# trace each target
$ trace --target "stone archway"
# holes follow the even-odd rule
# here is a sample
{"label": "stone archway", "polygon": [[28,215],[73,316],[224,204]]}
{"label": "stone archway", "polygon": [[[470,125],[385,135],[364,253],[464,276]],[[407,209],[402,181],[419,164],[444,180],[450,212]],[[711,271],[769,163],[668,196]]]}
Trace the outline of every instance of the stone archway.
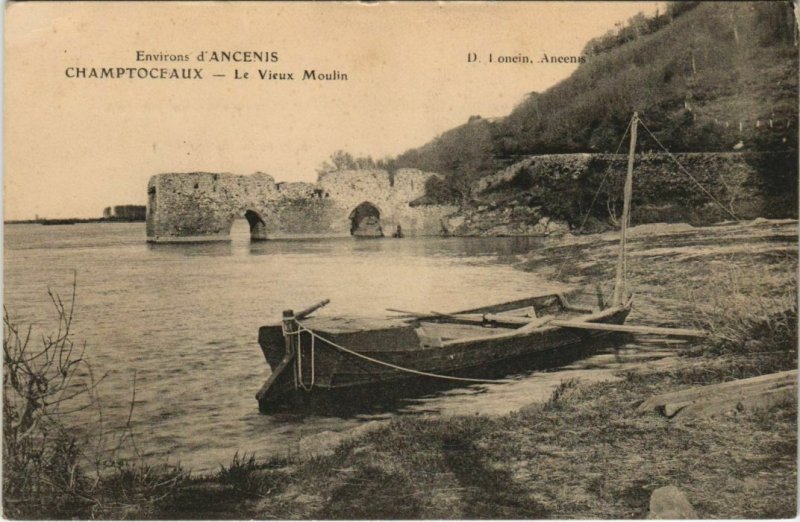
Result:
{"label": "stone archway", "polygon": [[250,235],[251,241],[263,241],[268,239],[267,236],[266,225],[260,214],[252,210],[247,210],[244,216],[248,223],[250,228]]}
{"label": "stone archway", "polygon": [[359,204],[349,215],[351,225],[350,230],[351,235],[355,237],[384,237],[380,220],[380,211],[377,206],[370,202],[366,201]]}

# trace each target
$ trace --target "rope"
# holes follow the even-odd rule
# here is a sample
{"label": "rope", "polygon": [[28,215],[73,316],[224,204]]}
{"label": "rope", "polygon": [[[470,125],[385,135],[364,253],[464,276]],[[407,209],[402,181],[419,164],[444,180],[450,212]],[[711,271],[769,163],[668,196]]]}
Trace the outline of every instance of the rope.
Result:
{"label": "rope", "polygon": [[297,354],[297,361],[298,379],[299,387],[306,391],[311,391],[315,383],[315,339],[313,335],[311,337],[310,356],[311,363],[311,376],[309,384],[307,386],[303,379],[302,363],[301,359],[302,349],[300,332],[298,331],[297,341],[298,339]]}
{"label": "rope", "polygon": [[311,391],[315,383],[315,339],[312,334],[310,352],[311,362],[311,381],[307,386],[303,381],[302,358],[302,343],[300,334],[300,330],[293,332],[286,331],[285,323],[282,323],[282,333],[285,338],[288,335],[297,335],[297,340],[296,359],[293,372],[294,374],[294,383],[295,389],[300,388],[306,391]]}
{"label": "rope", "polygon": [[736,220],[740,219],[730,210],[725,206],[706,189],[677,159],[655,136],[640,118],[639,121],[643,127],[655,141],[690,179],[713,201],[723,210]]}
{"label": "rope", "polygon": [[507,379],[476,379],[443,375],[420,371],[397,365],[376,359],[346,348],[332,341],[321,336],[298,322],[297,322],[299,329],[295,332],[285,332],[289,335],[298,335],[302,332],[306,332],[310,334],[312,338],[316,338],[341,351],[372,363],[388,367],[399,371],[422,376],[454,381],[478,383],[510,383],[515,381]]}
{"label": "rope", "polygon": [[[580,228],[581,231],[585,226],[590,216],[591,211],[599,196],[601,190],[610,173],[614,158],[611,158],[608,166],[590,204],[582,221]],[[615,157],[617,155],[630,129],[633,120],[631,119],[614,153]],[[562,272],[568,258],[564,256],[554,279],[558,279]]]}
{"label": "rope", "polygon": [[[296,358],[292,365],[292,371],[293,375],[294,387],[296,390],[298,387],[298,375],[299,369],[298,371],[297,359],[302,357],[301,351],[297,349]],[[281,323],[281,328],[283,337],[286,338],[290,333],[286,328],[286,323],[285,321]]]}

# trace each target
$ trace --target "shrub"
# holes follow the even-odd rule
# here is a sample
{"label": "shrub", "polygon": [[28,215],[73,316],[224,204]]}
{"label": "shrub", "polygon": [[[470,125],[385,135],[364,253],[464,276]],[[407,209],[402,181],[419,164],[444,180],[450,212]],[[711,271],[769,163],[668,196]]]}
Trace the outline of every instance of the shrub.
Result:
{"label": "shrub", "polygon": [[90,408],[95,402],[95,383],[89,366],[84,357],[85,347],[76,348],[71,338],[72,313],[75,293],[73,287],[73,298],[67,306],[58,295],[49,290],[49,295],[58,315],[58,328],[55,334],[42,336],[42,345],[36,348],[31,341],[32,328],[23,329],[10,318],[8,311],[4,310],[3,423],[3,495],[6,515],[11,516],[42,516],[48,512],[58,517],[76,508],[75,503],[82,504],[90,501],[81,494],[90,482],[79,466],[81,454],[79,436],[64,423],[64,416]]}
{"label": "shrub", "polygon": [[216,477],[221,484],[229,486],[241,497],[261,497],[273,491],[276,486],[276,479],[281,473],[274,473],[265,466],[257,464],[254,453],[249,456],[245,453],[241,456],[236,452],[228,466],[221,465]]}
{"label": "shrub", "polygon": [[[77,347],[72,338],[72,323],[76,291],[73,281],[72,296],[66,304],[54,291],[47,291],[58,316],[56,333],[41,336],[41,345],[32,342],[32,327],[22,328],[4,309],[3,424],[3,498],[4,516],[11,518],[38,518],[53,519],[102,517],[120,518],[133,512],[145,516],[188,475],[178,467],[166,465],[150,466],[136,451],[130,426],[131,407],[126,425],[107,429],[104,425],[96,391],[101,378],[96,380],[85,354],[85,345]],[[117,459],[126,445],[131,446],[135,459]]]}

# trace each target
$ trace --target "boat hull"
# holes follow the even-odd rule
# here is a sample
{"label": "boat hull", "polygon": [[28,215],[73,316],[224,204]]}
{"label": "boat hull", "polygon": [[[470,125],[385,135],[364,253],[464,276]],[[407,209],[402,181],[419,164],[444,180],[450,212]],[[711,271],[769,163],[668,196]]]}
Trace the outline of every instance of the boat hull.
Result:
{"label": "boat hull", "polygon": [[[479,378],[485,378],[490,370],[524,359],[527,368],[545,364],[570,348],[588,345],[593,339],[609,335],[611,332],[545,326],[523,334],[507,334],[505,329],[488,326],[485,330],[487,335],[472,339],[446,341],[437,346],[422,346],[417,332],[424,321],[409,321],[404,325],[359,331],[315,331],[314,341],[310,332],[302,331],[298,334],[299,345],[296,351],[298,357],[281,367],[287,352],[281,326],[263,326],[259,332],[259,343],[273,372],[279,372],[266,389],[262,389],[258,396],[260,410],[267,412],[286,406],[306,405],[310,399],[360,390],[401,390],[405,387],[417,389],[416,381],[436,381],[440,379],[425,374]],[[628,305],[592,314],[589,321],[623,325],[630,310]],[[502,312],[535,302],[540,309],[548,303],[540,301],[524,300],[465,312]],[[378,364],[368,358],[386,363]]]}

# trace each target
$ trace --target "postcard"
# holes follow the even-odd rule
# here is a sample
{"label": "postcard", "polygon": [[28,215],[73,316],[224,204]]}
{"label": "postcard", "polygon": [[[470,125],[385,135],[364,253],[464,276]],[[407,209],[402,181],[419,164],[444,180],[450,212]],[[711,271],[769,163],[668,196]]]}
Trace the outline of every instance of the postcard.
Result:
{"label": "postcard", "polygon": [[783,2],[63,2],[8,2],[5,12],[3,516],[13,519],[452,519],[791,518],[797,515],[798,32],[793,6]]}

